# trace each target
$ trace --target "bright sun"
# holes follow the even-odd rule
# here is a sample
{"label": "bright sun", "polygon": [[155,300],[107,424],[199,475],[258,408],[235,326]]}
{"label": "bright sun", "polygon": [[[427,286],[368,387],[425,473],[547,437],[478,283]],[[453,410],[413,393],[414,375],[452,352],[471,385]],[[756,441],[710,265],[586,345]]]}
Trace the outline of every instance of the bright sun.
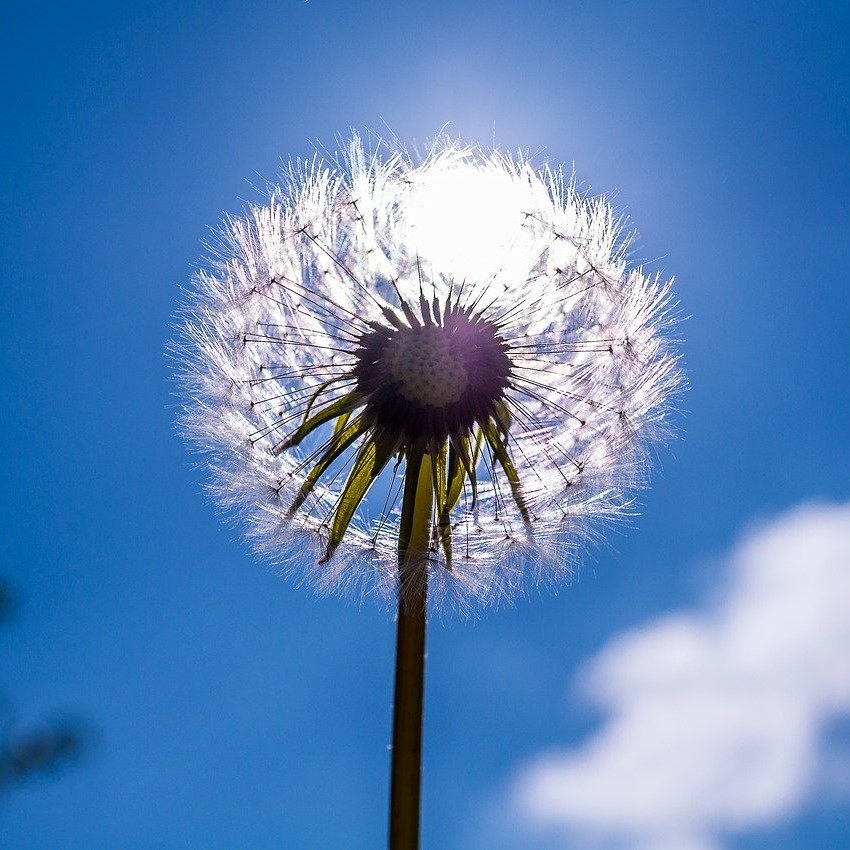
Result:
{"label": "bright sun", "polygon": [[521,183],[501,170],[462,161],[448,165],[436,172],[432,169],[416,187],[415,200],[410,216],[418,249],[422,257],[441,269],[451,269],[458,278],[486,279],[506,270],[523,237],[524,230],[522,226],[528,212],[528,193],[522,191]]}

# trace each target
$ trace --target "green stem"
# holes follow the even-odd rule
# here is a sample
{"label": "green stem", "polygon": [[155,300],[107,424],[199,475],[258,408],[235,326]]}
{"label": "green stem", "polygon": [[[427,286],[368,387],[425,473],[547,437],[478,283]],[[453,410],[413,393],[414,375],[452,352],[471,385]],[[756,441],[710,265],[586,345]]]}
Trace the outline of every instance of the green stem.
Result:
{"label": "green stem", "polygon": [[427,557],[432,527],[433,491],[430,454],[420,451],[407,458],[399,542],[399,581],[394,713],[391,780],[389,850],[417,850],[419,842],[422,730],[427,595]]}

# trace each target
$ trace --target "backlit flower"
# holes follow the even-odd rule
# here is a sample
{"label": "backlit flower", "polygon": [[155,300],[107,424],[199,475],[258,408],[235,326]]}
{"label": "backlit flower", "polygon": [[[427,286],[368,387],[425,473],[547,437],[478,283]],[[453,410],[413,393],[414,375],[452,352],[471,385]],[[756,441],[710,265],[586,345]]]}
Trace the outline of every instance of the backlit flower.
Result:
{"label": "backlit flower", "polygon": [[626,265],[626,246],[608,202],[580,197],[558,170],[535,169],[528,161],[441,140],[422,160],[381,147],[371,152],[355,137],[339,161],[294,166],[268,202],[226,222],[217,257],[197,276],[182,333],[183,382],[189,399],[181,423],[187,435],[208,454],[216,500],[245,519],[256,547],[322,591],[351,587],[390,596],[397,587],[405,462],[414,455],[430,458],[433,516],[426,558],[432,600],[490,603],[531,584],[564,580],[574,567],[576,550],[598,519],[618,516],[629,504],[629,493],[643,482],[646,447],[665,431],[666,404],[681,380],[665,334],[669,325],[670,285]]}

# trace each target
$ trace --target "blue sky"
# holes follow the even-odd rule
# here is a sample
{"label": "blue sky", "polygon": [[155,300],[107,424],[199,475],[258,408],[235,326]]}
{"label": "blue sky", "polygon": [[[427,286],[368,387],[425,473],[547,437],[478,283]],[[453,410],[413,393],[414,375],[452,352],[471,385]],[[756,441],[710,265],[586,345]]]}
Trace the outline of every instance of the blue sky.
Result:
{"label": "blue sky", "polygon": [[[671,837],[664,818],[628,822],[626,800],[602,801],[611,820],[584,821],[563,805],[548,821],[515,790],[545,753],[560,753],[570,771],[604,769],[578,763],[588,743],[604,741],[623,703],[594,697],[629,694],[627,656],[645,672],[666,656],[641,648],[674,615],[692,624],[725,617],[759,568],[741,566],[749,540],[815,541],[782,575],[810,575],[829,592],[809,599],[805,585],[780,584],[827,623],[850,565],[841,526],[850,494],[849,292],[850,14],[845,3],[595,3],[240,3],[31,4],[2,12],[2,126],[0,345],[4,378],[1,577],[16,592],[15,614],[0,633],[0,687],[23,719],[73,712],[97,723],[98,737],[81,763],[0,796],[0,836],[13,848],[377,847],[385,833],[393,639],[392,614],[368,604],[314,596],[272,575],[200,493],[201,474],[174,429],[176,406],[165,348],[183,287],[222,213],[240,211],[289,157],[306,156],[353,128],[389,129],[405,142],[427,142],[447,121],[458,136],[573,164],[581,187],[607,194],[640,232],[633,258],[676,277],[690,390],[681,402],[680,439],[662,452],[639,518],[590,552],[574,585],[469,622],[435,621],[429,634],[423,845],[433,849],[495,847],[494,832],[512,847],[658,847]],[[850,697],[812,684],[812,743],[786,797],[772,808],[716,808],[710,818],[683,807],[678,850],[690,839],[730,850],[843,847],[850,839]],[[832,659],[850,682],[844,633],[824,629],[796,648],[811,665]],[[779,602],[762,636],[789,633]],[[775,748],[790,748],[794,724],[778,727]],[[588,697],[580,682],[609,678]]]}

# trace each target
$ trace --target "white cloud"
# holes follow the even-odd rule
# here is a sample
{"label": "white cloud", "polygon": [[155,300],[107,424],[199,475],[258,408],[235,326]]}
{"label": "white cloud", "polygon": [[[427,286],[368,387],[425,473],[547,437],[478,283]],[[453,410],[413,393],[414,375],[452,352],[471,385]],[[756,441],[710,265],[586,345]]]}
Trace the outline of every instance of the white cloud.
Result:
{"label": "white cloud", "polygon": [[803,506],[744,538],[729,556],[727,591],[717,604],[660,618],[616,638],[588,663],[580,682],[589,697],[604,709],[607,719],[598,732],[574,749],[543,753],[519,770],[513,785],[513,805],[527,823],[548,831],[560,831],[583,846],[640,850],[719,850],[726,835],[788,819],[804,805],[821,773],[822,735],[826,722],[850,711],[850,506]]}

